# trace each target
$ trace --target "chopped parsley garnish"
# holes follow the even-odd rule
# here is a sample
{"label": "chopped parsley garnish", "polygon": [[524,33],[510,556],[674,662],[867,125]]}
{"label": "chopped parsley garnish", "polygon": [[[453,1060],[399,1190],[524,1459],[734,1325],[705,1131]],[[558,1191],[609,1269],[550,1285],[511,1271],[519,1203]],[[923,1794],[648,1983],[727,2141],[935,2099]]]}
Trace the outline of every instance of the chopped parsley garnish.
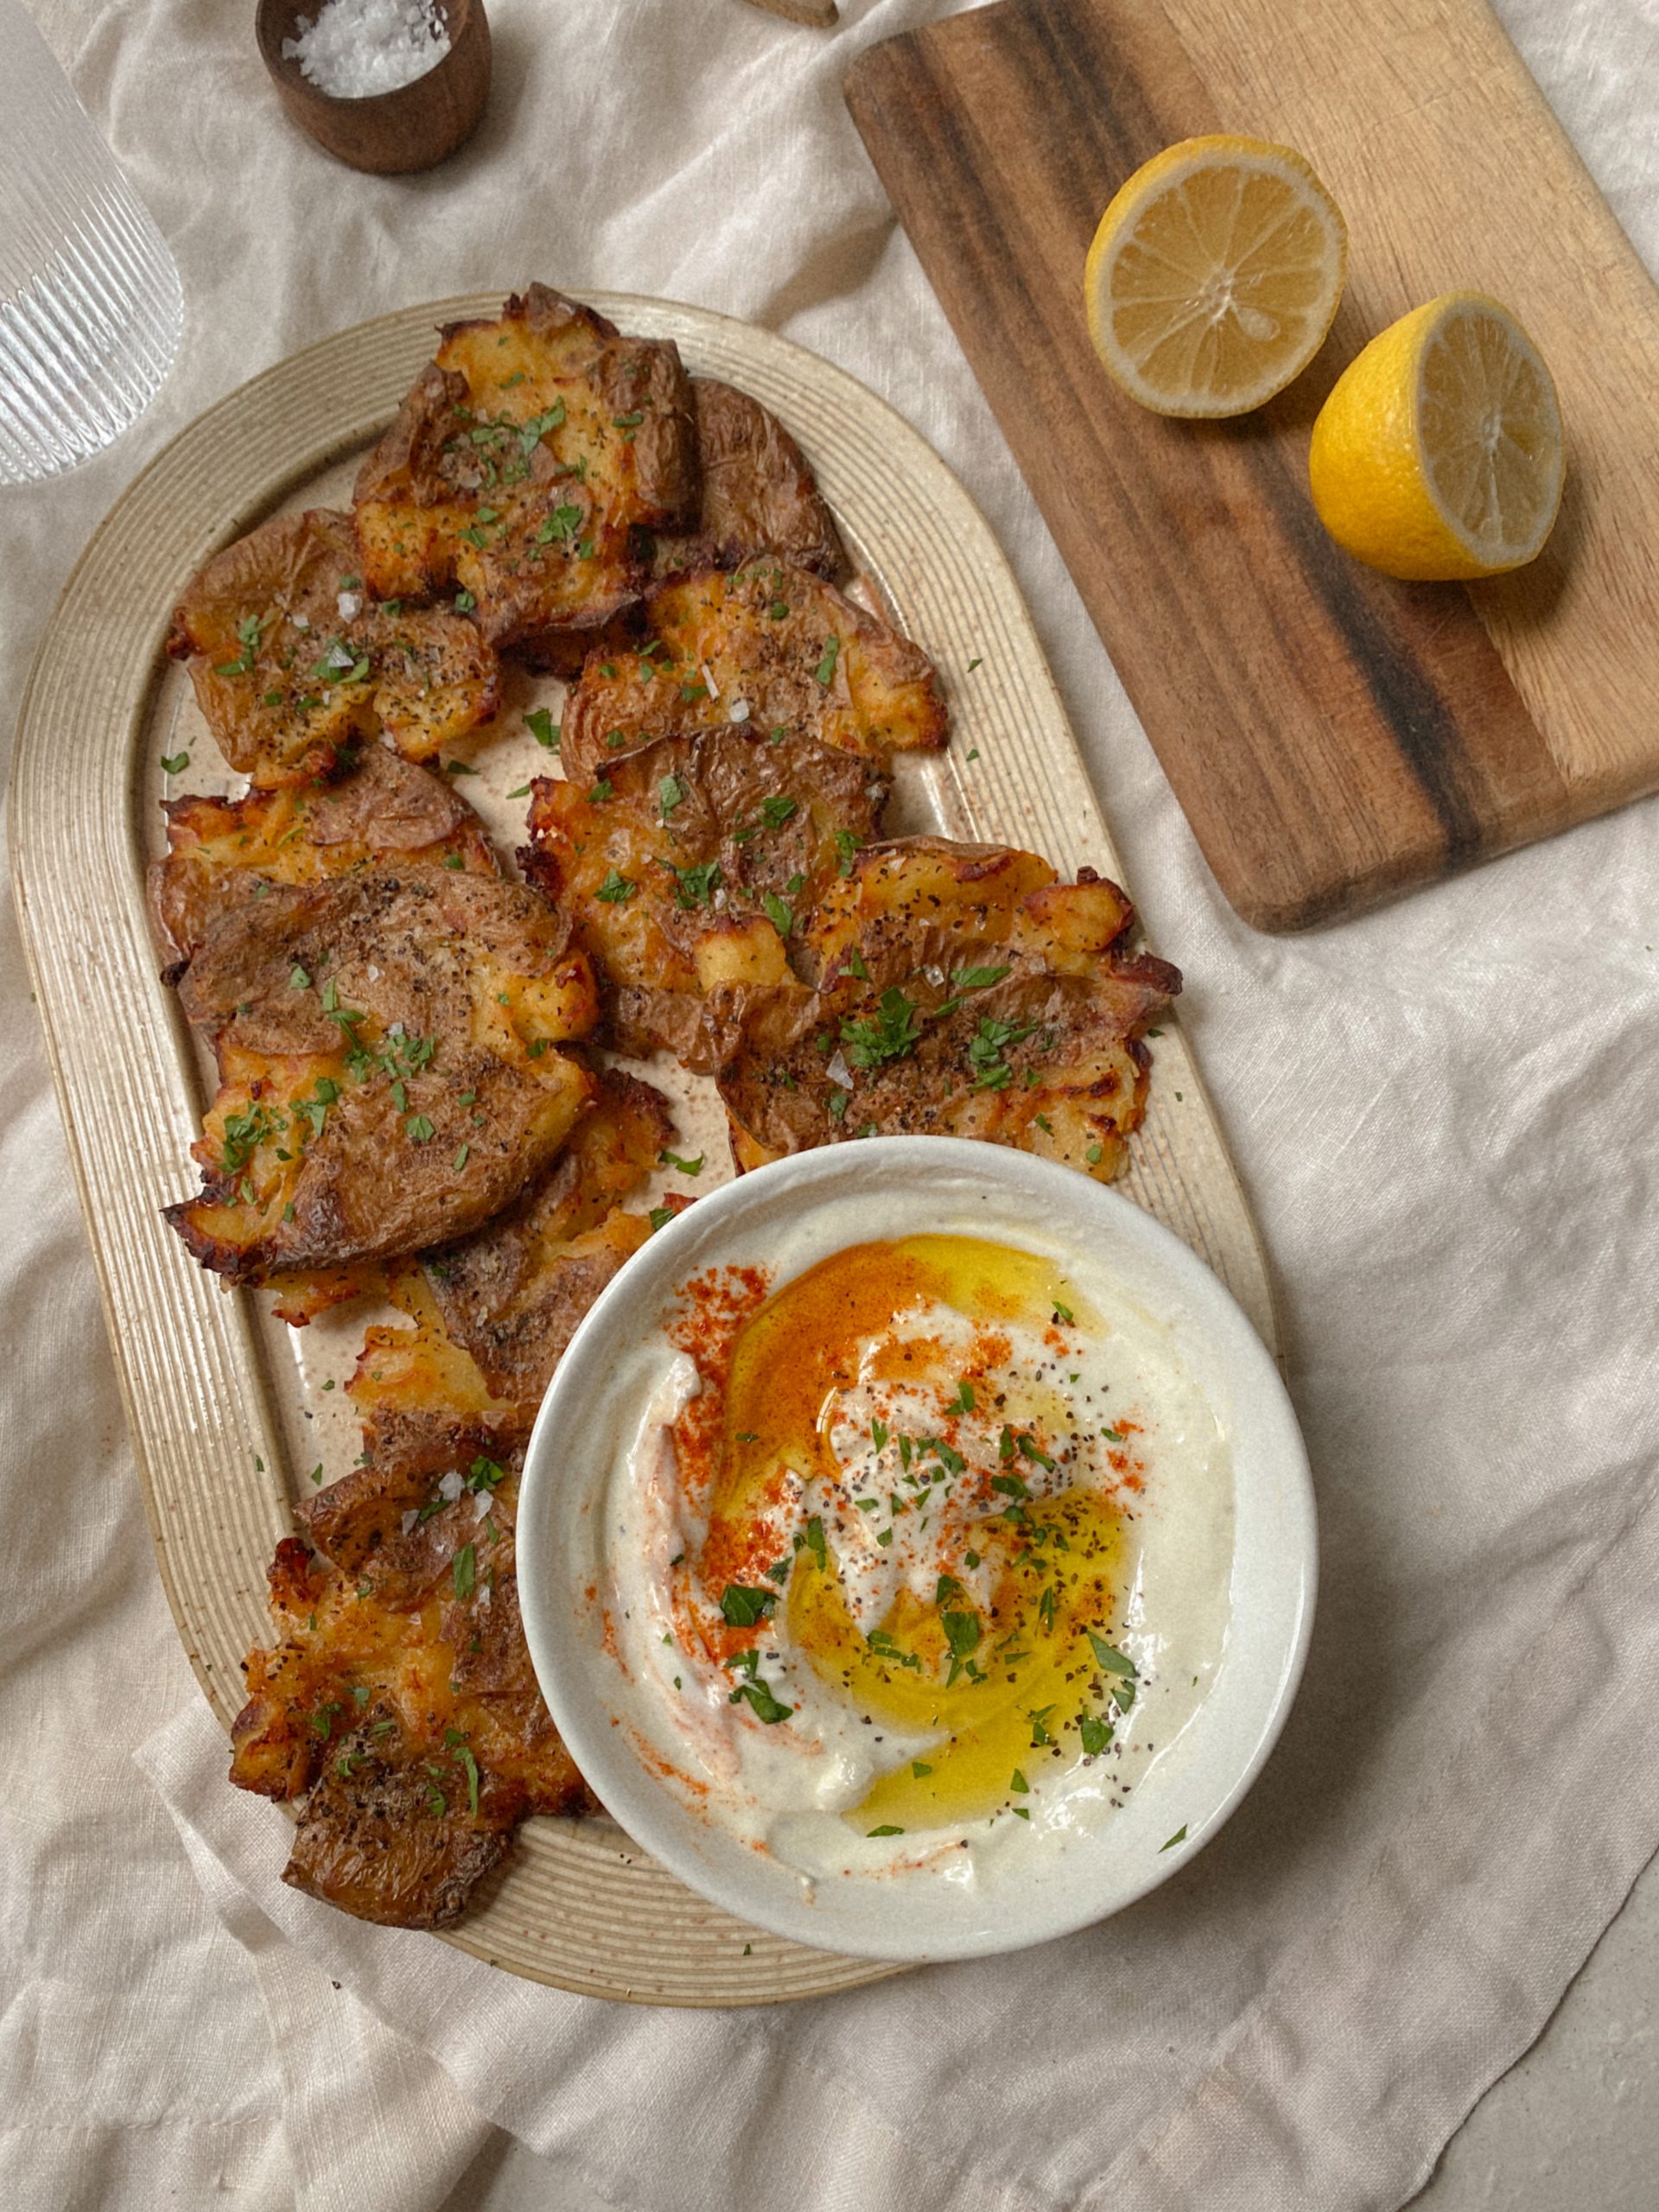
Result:
{"label": "chopped parsley garnish", "polygon": [[1079,1719],[1079,1735],[1083,1751],[1087,1755],[1094,1756],[1104,1751],[1113,1739],[1114,1732],[1110,1725],[1096,1715],[1084,1714]]}
{"label": "chopped parsley garnish", "polygon": [[1022,1432],[1016,1436],[1015,1440],[1019,1452],[1028,1460],[1052,1472],[1056,1465],[1056,1459],[1041,1450],[1031,1435]]}
{"label": "chopped parsley garnish", "polygon": [[465,1487],[475,1493],[482,1491],[494,1491],[505,1478],[505,1468],[486,1457],[480,1455],[474,1459],[465,1482]]}
{"label": "chopped parsley garnish", "polygon": [[597,804],[607,802],[613,797],[613,785],[608,779],[600,779],[585,794],[588,804]]}
{"label": "chopped parsley garnish", "polygon": [[258,615],[253,614],[245,618],[238,626],[237,634],[242,651],[237,658],[215,669],[215,672],[223,675],[240,675],[252,672],[264,622]]}
{"label": "chopped parsley garnish", "polygon": [[671,870],[676,880],[675,892],[676,906],[683,911],[690,911],[712,904],[715,893],[724,880],[719,861],[714,861],[682,869],[674,868]]}
{"label": "chopped parsley garnish", "polygon": [[224,1123],[221,1164],[227,1173],[240,1172],[264,1141],[282,1132],[286,1124],[257,1103],[241,1113],[226,1115]]}
{"label": "chopped parsley garnish", "polygon": [[658,1207],[650,1210],[648,1217],[652,1232],[659,1230],[675,1217],[675,1209],[665,1207]]}
{"label": "chopped parsley garnish", "polygon": [[840,1032],[851,1065],[870,1070],[912,1052],[921,1034],[922,1024],[918,1007],[894,985],[881,993],[876,1014],[869,1019],[842,1021]]}
{"label": "chopped parsley garnish", "polygon": [[1012,970],[1007,966],[963,969],[951,971],[950,980],[953,989],[958,992],[988,988],[1007,976]]}
{"label": "chopped parsley garnish", "polygon": [[792,931],[795,918],[793,910],[774,893],[768,891],[764,895],[762,903],[767,917],[781,938],[787,938]]}
{"label": "chopped parsley garnish", "polygon": [[636,886],[632,880],[621,875],[613,866],[599,887],[595,894],[599,900],[605,903],[620,904],[628,899],[634,893]]}
{"label": "chopped parsley garnish", "polygon": [[658,802],[662,818],[666,822],[685,798],[685,788],[677,778],[671,774],[662,779],[658,786]]}
{"label": "chopped parsley garnish", "polygon": [[664,1148],[658,1154],[659,1164],[669,1166],[686,1175],[694,1177],[701,1173],[707,1155],[701,1154],[690,1161]]}
{"label": "chopped parsley garnish", "polygon": [[819,1568],[827,1571],[827,1551],[823,1525],[821,1516],[814,1515],[807,1522],[804,1538],[805,1547],[811,1554]]}
{"label": "chopped parsley garnish", "polygon": [[429,1117],[423,1114],[416,1113],[410,1116],[404,1122],[405,1132],[411,1141],[417,1143],[423,1143],[430,1141],[435,1133],[434,1125]]}
{"label": "chopped parsley garnish", "polygon": [[774,1725],[789,1718],[794,1708],[781,1703],[763,1681],[753,1678],[740,1684],[730,1694],[728,1702],[747,1701],[758,1718],[764,1723]]}
{"label": "chopped parsley garnish", "polygon": [[1187,1827],[1185,1823],[1160,1847],[1160,1854],[1178,1845],[1185,1840],[1187,1835]]}
{"label": "chopped parsley garnish", "polygon": [[546,517],[535,534],[535,543],[543,545],[555,541],[567,544],[572,540],[581,523],[582,512],[579,505],[566,503],[560,505]]}
{"label": "chopped parsley garnish", "polygon": [[470,591],[461,590],[456,594],[453,602],[454,611],[461,613],[470,613],[475,610],[477,603],[475,596]]}
{"label": "chopped parsley garnish", "polygon": [[189,766],[191,757],[188,750],[162,756],[160,764],[164,772],[169,775],[178,774]]}
{"label": "chopped parsley garnish", "polygon": [[763,823],[769,830],[776,830],[785,825],[798,810],[798,802],[790,796],[779,795],[767,797],[761,803],[760,811]]}
{"label": "chopped parsley garnish", "polygon": [[977,1612],[971,1611],[942,1611],[941,1622],[951,1656],[946,1686],[950,1687],[981,1642],[982,1630]]}
{"label": "chopped parsley garnish", "polygon": [[854,856],[861,846],[861,841],[852,832],[844,829],[835,831],[835,839],[839,855],[837,873],[842,879],[849,878],[853,871]]}
{"label": "chopped parsley garnish", "polygon": [[553,724],[550,709],[543,706],[525,713],[523,718],[527,728],[543,747],[550,751],[558,752],[562,740],[562,727]]}
{"label": "chopped parsley garnish", "polygon": [[731,1583],[726,1586],[721,1598],[721,1612],[727,1623],[737,1626],[753,1626],[767,1616],[777,1605],[777,1592]]}
{"label": "chopped parsley garnish", "polygon": [[474,1544],[468,1542],[455,1554],[452,1565],[452,1582],[454,1593],[458,1599],[466,1599],[473,1593],[476,1581],[476,1552]]}
{"label": "chopped parsley garnish", "polygon": [[1012,1079],[1012,1071],[1002,1056],[1007,1047],[1023,1039],[1036,1029],[1037,1023],[1018,1024],[988,1017],[980,1019],[977,1035],[969,1043],[968,1057],[975,1070],[974,1089],[1005,1089]]}
{"label": "chopped parsley garnish", "polygon": [[903,1834],[906,1831],[902,1827],[888,1823],[879,1825],[866,1833],[869,1838],[880,1838]]}
{"label": "chopped parsley garnish", "polygon": [[821,659],[815,671],[816,679],[821,686],[828,688],[834,678],[840,646],[840,639],[831,634],[827,639]]}

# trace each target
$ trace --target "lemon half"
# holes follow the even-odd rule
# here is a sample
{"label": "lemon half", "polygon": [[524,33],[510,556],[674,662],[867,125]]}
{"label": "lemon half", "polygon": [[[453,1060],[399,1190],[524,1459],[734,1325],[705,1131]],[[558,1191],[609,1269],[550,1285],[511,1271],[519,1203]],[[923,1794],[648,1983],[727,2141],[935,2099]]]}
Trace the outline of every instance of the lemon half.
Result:
{"label": "lemon half", "polygon": [[1243,413],[1264,403],[1300,372],[1322,343],[1341,297],[1346,262],[1346,230],[1340,211],[1306,161],[1293,149],[1241,136],[1212,135],[1180,141],[1147,162],[1121,188],[1101,219],[1085,264],[1084,296],[1090,338],[1107,370],[1131,396],[1156,412],[1185,417],[1222,417]]}
{"label": "lemon half", "polygon": [[1354,556],[1397,578],[1465,581],[1501,573],[1533,560],[1546,541],[1559,508],[1565,474],[1560,410],[1549,370],[1519,323],[1502,304],[1477,292],[1453,292],[1436,298],[1389,327],[1359,353],[1334,385],[1313,426],[1309,460],[1310,485],[1316,509],[1330,534]]}

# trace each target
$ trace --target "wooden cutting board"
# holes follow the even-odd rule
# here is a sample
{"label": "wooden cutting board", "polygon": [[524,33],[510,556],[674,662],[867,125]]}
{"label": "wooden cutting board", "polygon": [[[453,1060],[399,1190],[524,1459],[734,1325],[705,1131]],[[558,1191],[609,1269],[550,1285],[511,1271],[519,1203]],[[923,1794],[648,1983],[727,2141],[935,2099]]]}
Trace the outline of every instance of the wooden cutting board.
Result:
{"label": "wooden cutting board", "polygon": [[[1246,920],[1277,931],[1344,916],[1659,788],[1659,295],[1484,0],[1003,0],[869,48],[849,74],[849,106],[1223,889]],[[1349,288],[1330,339],[1309,372],[1264,410],[1229,424],[1179,424],[1149,414],[1116,391],[1091,352],[1080,301],[1084,258],[1100,212],[1130,171],[1173,140],[1224,129],[1298,146],[1331,187],[1351,226]],[[1370,337],[1415,303],[1463,286],[1491,291],[1515,309],[1554,368],[1567,430],[1568,492],[1547,552],[1528,569],[1472,587],[1397,584],[1347,559],[1322,532],[1306,493],[1306,454],[1312,420],[1336,376]]]}

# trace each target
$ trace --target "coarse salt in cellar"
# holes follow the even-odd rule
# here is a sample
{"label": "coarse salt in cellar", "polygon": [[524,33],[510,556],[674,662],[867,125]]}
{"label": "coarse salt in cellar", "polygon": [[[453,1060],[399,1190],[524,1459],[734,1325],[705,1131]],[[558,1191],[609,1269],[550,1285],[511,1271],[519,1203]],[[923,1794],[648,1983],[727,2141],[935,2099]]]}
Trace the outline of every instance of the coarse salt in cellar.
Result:
{"label": "coarse salt in cellar", "polygon": [[315,19],[298,18],[297,36],[283,41],[283,59],[298,60],[302,75],[327,96],[340,99],[365,98],[397,90],[429,73],[450,51],[449,29],[438,0],[327,0]]}

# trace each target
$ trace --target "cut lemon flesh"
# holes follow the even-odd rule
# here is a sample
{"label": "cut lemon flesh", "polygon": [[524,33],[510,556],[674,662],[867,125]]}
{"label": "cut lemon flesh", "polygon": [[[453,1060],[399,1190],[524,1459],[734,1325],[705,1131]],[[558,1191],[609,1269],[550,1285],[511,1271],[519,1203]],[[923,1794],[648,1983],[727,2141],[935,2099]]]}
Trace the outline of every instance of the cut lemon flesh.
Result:
{"label": "cut lemon flesh", "polygon": [[1319,350],[1342,296],[1347,234],[1339,209],[1306,160],[1293,149],[1247,137],[1215,134],[1179,142],[1141,166],[1116,194],[1098,225],[1085,267],[1084,296],[1090,338],[1106,369],[1132,397],[1159,413],[1185,417],[1227,417],[1257,407],[1291,381]]}
{"label": "cut lemon flesh", "polygon": [[1310,485],[1316,509],[1333,537],[1355,556],[1394,576],[1419,580],[1468,580],[1508,571],[1535,558],[1550,533],[1562,494],[1564,463],[1560,411],[1549,371],[1520,324],[1500,303],[1478,293],[1444,294],[1389,327],[1359,353],[1334,385],[1314,424],[1309,457]]}

